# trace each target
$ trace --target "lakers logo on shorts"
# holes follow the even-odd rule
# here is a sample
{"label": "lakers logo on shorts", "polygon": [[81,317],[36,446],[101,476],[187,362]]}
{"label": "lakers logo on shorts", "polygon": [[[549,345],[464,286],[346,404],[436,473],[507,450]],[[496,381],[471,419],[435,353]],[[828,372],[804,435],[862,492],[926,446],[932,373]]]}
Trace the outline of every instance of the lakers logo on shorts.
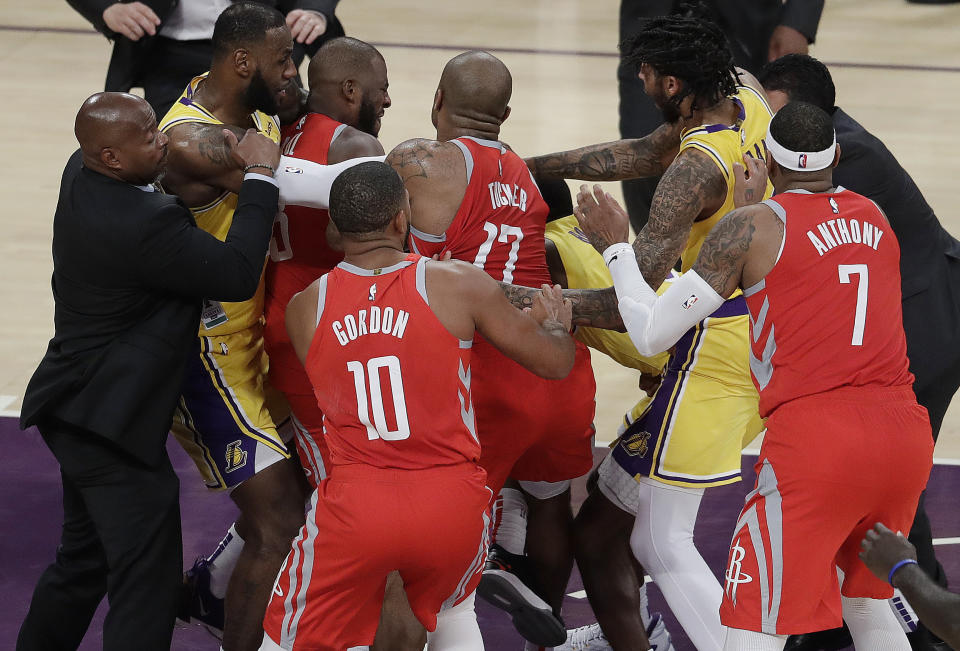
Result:
{"label": "lakers logo on shorts", "polygon": [[236,440],[227,446],[225,454],[227,465],[224,472],[229,473],[241,468],[246,465],[248,453],[241,448],[242,440]]}
{"label": "lakers logo on shorts", "polygon": [[729,566],[725,573],[725,592],[735,606],[736,604],[736,595],[739,584],[744,583],[749,583],[753,578],[749,575],[742,572],[742,562],[747,551],[739,545],[740,539],[736,540],[731,548],[731,554]]}
{"label": "lakers logo on shorts", "polygon": [[632,456],[637,456],[644,457],[647,453],[649,449],[648,443],[651,437],[651,433],[644,431],[635,432],[625,435],[620,444],[627,453]]}

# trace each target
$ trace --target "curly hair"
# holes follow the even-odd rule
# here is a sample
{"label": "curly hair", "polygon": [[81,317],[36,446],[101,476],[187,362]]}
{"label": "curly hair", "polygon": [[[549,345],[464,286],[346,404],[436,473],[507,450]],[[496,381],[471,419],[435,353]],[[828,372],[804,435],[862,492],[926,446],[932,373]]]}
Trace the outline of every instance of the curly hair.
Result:
{"label": "curly hair", "polygon": [[620,43],[620,50],[625,62],[638,67],[644,63],[652,67],[658,75],[675,76],[683,82],[684,89],[672,98],[671,102],[678,106],[689,94],[694,96],[694,109],[712,106],[725,97],[735,93],[738,80],[733,57],[723,32],[711,21],[699,17],[682,15],[670,15],[651,18],[642,22],[639,31],[633,36]]}

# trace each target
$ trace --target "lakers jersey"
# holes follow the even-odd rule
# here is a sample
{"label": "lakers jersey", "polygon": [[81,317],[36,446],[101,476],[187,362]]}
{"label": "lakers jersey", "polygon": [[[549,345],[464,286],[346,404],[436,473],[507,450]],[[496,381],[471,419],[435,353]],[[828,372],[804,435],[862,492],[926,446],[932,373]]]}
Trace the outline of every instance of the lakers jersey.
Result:
{"label": "lakers jersey", "polygon": [[[545,237],[553,242],[559,253],[565,270],[568,288],[581,289],[609,287],[613,285],[612,278],[601,256],[589,242],[581,230],[576,217],[572,215],[547,223]],[[582,343],[607,355],[622,366],[630,367],[649,374],[659,374],[670,355],[666,352],[649,358],[639,355],[628,334],[603,329],[579,327],[575,335]],[[671,285],[665,281],[660,288],[660,294]]]}
{"label": "lakers jersey", "polygon": [[[727,190],[724,202],[718,210],[706,219],[693,223],[686,246],[681,256],[683,273],[688,271],[693,265],[708,233],[721,218],[735,208],[733,194],[735,183],[732,164],[741,163],[745,154],[766,160],[765,139],[772,113],[763,96],[757,91],[747,86],[739,86],[736,94],[731,97],[739,109],[738,120],[732,125],[704,125],[684,131],[681,135],[680,151],[695,149],[707,155],[718,167],[726,180]],[[768,181],[763,200],[773,195],[772,184]]]}
{"label": "lakers jersey", "polygon": [[[236,303],[205,301],[200,329],[200,336],[225,335],[243,330],[260,322],[263,314],[264,286],[262,279],[255,294],[250,300]],[[226,239],[238,201],[238,194],[231,192],[225,192],[207,205],[189,207],[198,226],[222,241]],[[178,124],[197,123],[219,125],[224,123],[194,100],[193,96],[200,83],[206,78],[207,72],[191,81],[181,96],[159,123],[159,130],[165,132]],[[278,143],[280,138],[280,129],[277,119],[257,110],[251,116],[255,126],[260,133]]]}

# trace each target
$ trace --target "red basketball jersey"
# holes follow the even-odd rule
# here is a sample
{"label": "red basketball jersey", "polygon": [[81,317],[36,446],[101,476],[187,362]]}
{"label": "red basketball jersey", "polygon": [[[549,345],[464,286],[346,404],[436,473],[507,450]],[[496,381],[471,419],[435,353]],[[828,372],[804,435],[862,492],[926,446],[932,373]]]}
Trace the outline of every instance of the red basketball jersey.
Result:
{"label": "red basketball jersey", "polygon": [[454,259],[471,262],[499,281],[538,288],[550,279],[544,251],[544,229],[549,210],[523,160],[499,142],[469,137],[462,137],[451,141],[461,149],[466,162],[468,185],[458,211],[443,237],[435,237],[411,230],[411,249],[426,255],[450,250]]}
{"label": "red basketball jersey", "polygon": [[368,270],[343,262],[321,279],[317,329],[308,352],[305,366],[324,417],[325,432],[334,465],[361,464],[382,468],[413,470],[478,460],[480,451],[475,433],[474,416],[470,393],[470,342],[461,341],[449,333],[429,308],[425,280],[427,259],[413,254],[400,263],[388,268]]}
{"label": "red basketball jersey", "polygon": [[[275,222],[270,247],[270,260],[266,273],[266,291],[285,306],[289,299],[332,268],[342,260],[343,254],[330,248],[327,243],[325,233],[329,218],[328,211],[291,205],[284,208],[279,214]],[[282,154],[327,165],[329,148],[334,140],[348,126],[322,114],[311,113],[304,116],[295,124],[282,128]]]}
{"label": "red basketball jersey", "polygon": [[909,371],[902,321],[898,242],[880,209],[869,199],[840,187],[833,194],[793,191],[782,193],[766,202],[786,225],[781,253],[773,268],[760,283],[744,291],[751,317],[751,370],[760,393],[760,414],[766,416],[783,402],[845,386],[864,387],[910,386],[914,378]]}

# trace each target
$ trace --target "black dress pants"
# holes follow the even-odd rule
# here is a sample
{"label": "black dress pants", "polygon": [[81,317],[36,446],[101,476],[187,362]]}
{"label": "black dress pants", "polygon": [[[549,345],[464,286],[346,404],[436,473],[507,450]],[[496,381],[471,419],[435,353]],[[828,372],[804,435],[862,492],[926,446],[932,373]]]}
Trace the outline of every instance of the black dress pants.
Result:
{"label": "black dress pants", "polygon": [[75,651],[81,642],[100,601],[106,594],[111,605],[102,629],[104,651],[164,651],[170,648],[182,571],[182,559],[178,481],[166,453],[156,467],[146,465],[100,436],[55,420],[39,426],[41,434],[62,467],[64,522],[55,562],[46,569],[39,579],[17,641],[16,651]]}

